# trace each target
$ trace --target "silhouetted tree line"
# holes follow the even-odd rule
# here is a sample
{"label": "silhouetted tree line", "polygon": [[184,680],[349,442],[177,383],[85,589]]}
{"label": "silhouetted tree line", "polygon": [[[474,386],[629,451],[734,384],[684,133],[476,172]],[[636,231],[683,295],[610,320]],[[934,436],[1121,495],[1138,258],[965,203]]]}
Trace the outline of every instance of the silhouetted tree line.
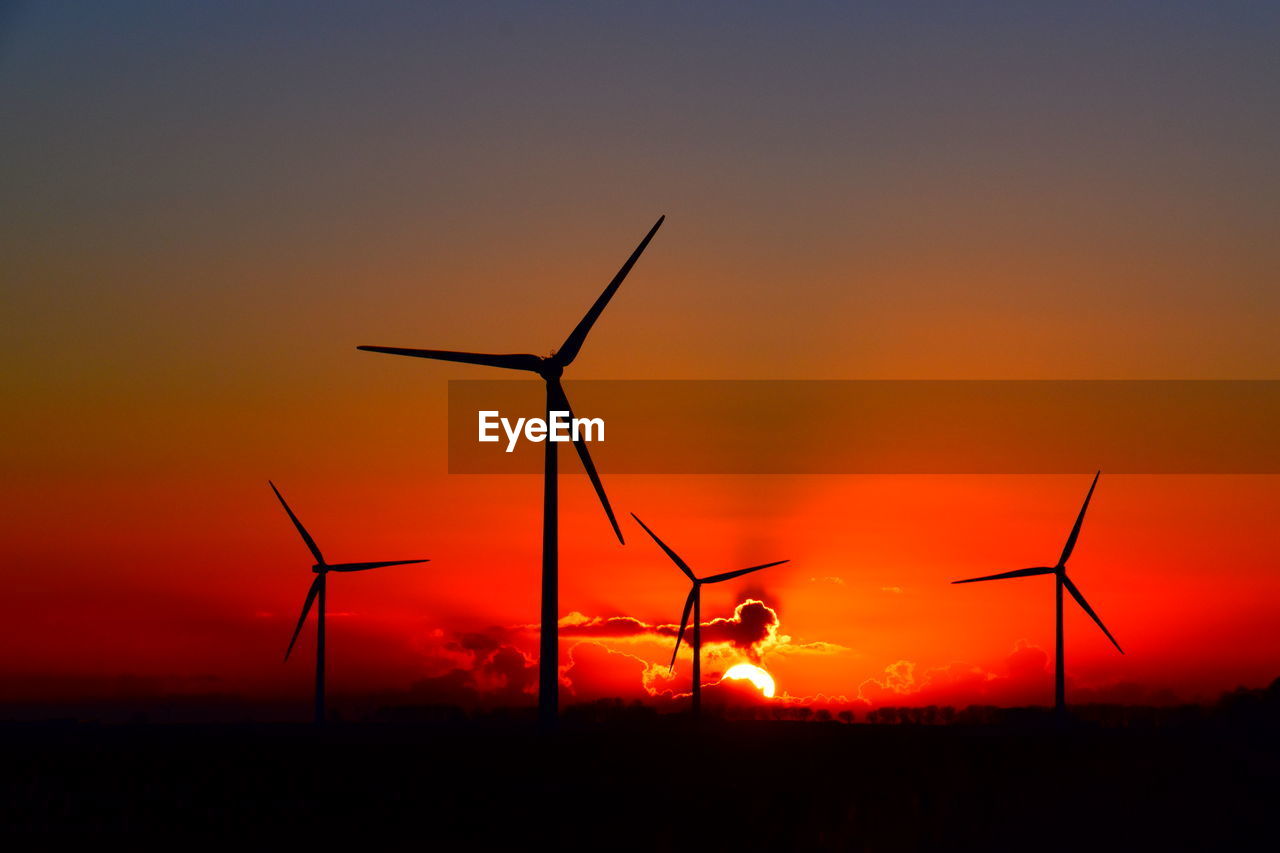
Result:
{"label": "silhouetted tree line", "polygon": [[[984,726],[1033,727],[1052,725],[1054,713],[1050,707],[942,706],[887,706],[871,709],[766,702],[759,704],[710,705],[704,708],[706,715],[726,720],[797,722],[891,726]],[[41,705],[0,707],[0,721],[32,721],[166,723],[289,721],[298,719],[297,702],[255,702],[233,694],[158,696],[151,700],[128,700],[70,705]],[[1069,713],[1076,722],[1104,728],[1163,729],[1193,726],[1234,726],[1256,728],[1275,726],[1280,719],[1280,678],[1266,687],[1228,690],[1211,704],[1151,705],[1101,703],[1070,705]],[[467,723],[496,726],[521,724],[534,721],[534,706],[469,707],[457,704],[406,701],[406,695],[346,696],[340,702],[345,713],[330,712],[331,721],[418,723],[444,726]],[[565,720],[587,724],[632,723],[679,715],[684,706],[662,706],[613,698],[571,705],[564,709]]]}
{"label": "silhouetted tree line", "polygon": [[[865,711],[781,703],[705,707],[705,714],[727,720],[773,721],[892,726],[978,726],[1033,727],[1052,725],[1055,717],[1050,707],[1005,707],[973,705],[962,708],[947,706],[885,706]],[[1162,729],[1200,725],[1269,726],[1280,720],[1280,677],[1264,688],[1237,688],[1224,694],[1212,705],[1190,704],[1159,706],[1098,703],[1070,706],[1070,715],[1076,722],[1105,728]],[[370,716],[374,721],[446,724],[473,721],[497,724],[531,721],[533,708],[466,709],[449,704],[386,705]],[[636,700],[604,699],[569,706],[563,713],[564,721],[581,724],[641,724],[667,715],[656,707]]]}

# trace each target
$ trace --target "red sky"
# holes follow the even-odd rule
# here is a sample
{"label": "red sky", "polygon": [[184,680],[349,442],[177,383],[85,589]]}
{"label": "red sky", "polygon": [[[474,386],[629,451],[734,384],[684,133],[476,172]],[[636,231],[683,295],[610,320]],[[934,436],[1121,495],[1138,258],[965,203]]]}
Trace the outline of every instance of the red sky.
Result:
{"label": "red sky", "polygon": [[[0,442],[0,690],[13,699],[81,699],[120,687],[305,697],[311,637],[287,666],[279,661],[310,578],[308,555],[266,486],[272,477],[334,560],[430,557],[431,563],[332,579],[331,682],[334,691],[398,691],[461,666],[486,689],[520,677],[537,608],[539,478],[445,474],[446,380],[490,375],[487,370],[356,353],[357,343],[543,353],[555,348],[659,213],[669,219],[588,340],[572,376],[602,379],[943,379],[1276,378],[1279,310],[1273,12],[1199,10],[994,12],[980,21],[887,8],[859,14],[610,10],[577,14],[382,9],[362,15],[143,8],[101,19],[33,6],[0,21],[11,132],[0,142],[5,442]],[[751,598],[776,612],[778,640],[766,648],[713,650],[722,664],[756,654],[788,695],[1048,702],[1036,649],[1052,649],[1052,588],[1046,577],[953,588],[949,580],[1054,560],[1089,482],[1079,476],[605,477],[619,516],[635,510],[695,566],[722,570],[785,557],[787,565],[706,590],[704,616],[724,619]],[[1104,476],[1070,572],[1129,654],[1120,657],[1081,612],[1067,609],[1068,671],[1078,696],[1202,698],[1280,676],[1278,479],[1266,476]],[[634,525],[619,547],[582,476],[564,477],[561,614],[676,621],[686,591],[680,575]],[[578,646],[580,695],[641,684],[645,667],[670,655],[667,637]]]}
{"label": "red sky", "polygon": [[[636,508],[698,570],[711,571],[787,557],[791,563],[704,591],[704,620],[731,618],[736,605],[755,598],[777,614],[772,637],[709,648],[708,673],[747,659],[762,664],[790,697],[837,696],[887,701],[872,680],[912,694],[944,668],[1008,677],[1011,654],[1023,643],[1052,650],[1052,582],[1045,577],[955,588],[949,580],[1053,560],[1072,521],[1088,477],[901,477],[610,478],[606,481],[616,505]],[[116,675],[157,678],[168,690],[278,696],[307,690],[311,633],[288,666],[279,660],[309,580],[309,557],[263,481],[196,490],[187,481],[135,482],[119,496],[32,485],[23,504],[5,508],[27,546],[15,556],[28,569],[5,603],[9,681],[22,699],[99,695]],[[1071,564],[1072,575],[1129,654],[1120,657],[1080,611],[1067,609],[1068,668],[1073,684],[1123,698],[1144,698],[1163,690],[1187,700],[1275,677],[1276,642],[1267,625],[1280,585],[1272,569],[1274,481],[1267,477],[1104,477]],[[503,644],[534,655],[538,544],[538,478],[428,476],[415,483],[355,480],[336,490],[299,472],[281,484],[331,560],[431,557],[428,564],[332,578],[330,589],[331,684],[339,691],[397,690],[455,667],[471,669]],[[666,663],[686,586],[677,569],[632,525],[626,548],[617,545],[580,475],[565,479],[561,610],[568,618],[563,648],[588,640],[652,664]],[[586,619],[630,616],[653,629],[593,632],[575,626]],[[621,683],[642,696],[643,666],[620,658]],[[649,680],[652,690],[687,690],[687,654],[673,682]],[[469,633],[492,638],[478,656],[457,647]],[[1047,677],[1040,688],[1009,693],[1020,701],[1048,701]],[[946,694],[961,703],[986,697],[973,684]],[[912,681],[891,680],[903,660],[915,669]],[[602,687],[580,680],[576,690],[594,696]]]}

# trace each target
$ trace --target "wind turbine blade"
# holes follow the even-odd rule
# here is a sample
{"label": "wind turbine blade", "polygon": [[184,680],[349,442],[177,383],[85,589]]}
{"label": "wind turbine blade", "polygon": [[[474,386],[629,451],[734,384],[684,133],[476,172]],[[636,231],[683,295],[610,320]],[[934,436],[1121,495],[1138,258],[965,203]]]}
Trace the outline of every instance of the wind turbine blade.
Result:
{"label": "wind turbine blade", "polygon": [[1074,549],[1088,507],[1101,471],[1097,471],[1086,497],[1063,551],[1059,561],[1060,566],[1065,564]]}
{"label": "wind turbine blade", "polygon": [[673,671],[679,648],[686,629],[692,607],[693,607],[695,595],[697,594],[697,584],[690,590],[685,603],[677,638],[671,661],[669,668],[669,672]]}
{"label": "wind turbine blade", "polygon": [[951,582],[954,584],[959,584],[1021,577],[1048,574],[1053,574],[1055,569],[1048,567],[1032,567],[986,576],[971,578]]}
{"label": "wind turbine blade", "polygon": [[1063,578],[1063,582],[1068,591],[1076,601],[1095,622],[1121,654],[1125,654],[1123,650],[1095,612],[1088,603],[1079,590],[1069,578],[1064,573]]}
{"label": "wind turbine blade", "polygon": [[703,583],[716,583],[774,566],[789,562],[789,560],[778,561],[714,575],[703,579]]}
{"label": "wind turbine blade", "polygon": [[[620,543],[625,544],[624,538],[584,439],[572,442],[602,505],[610,523]],[[552,403],[556,410],[568,411],[571,421],[573,416],[571,407],[562,386],[558,380],[550,380],[548,384]]]}
{"label": "wind turbine blade", "polygon": [[298,622],[287,649],[284,659],[287,661],[305,622],[310,610],[319,591],[320,586],[323,581],[323,574],[318,574],[312,584],[307,594]]}
{"label": "wind turbine blade", "polygon": [[555,360],[562,365],[568,365],[576,358],[590,330],[610,300],[664,221],[665,216],[661,216],[575,328],[566,339],[554,356]]}
{"label": "wind turbine blade", "polygon": [[324,559],[319,549],[314,540],[291,509],[283,497],[272,481],[268,483],[290,518],[318,564],[324,564]]}
{"label": "wind turbine blade", "polygon": [[631,513],[633,517],[640,525],[673,561],[690,580],[696,582],[697,579],[688,565],[669,547],[641,521],[635,513]]}
{"label": "wind turbine blade", "polygon": [[355,572],[391,566],[422,563],[429,562],[429,559],[417,559],[413,560],[403,560],[372,562],[348,563],[330,565],[328,570],[340,572]]}
{"label": "wind turbine blade", "polygon": [[491,354],[375,346],[357,346],[357,350],[381,353],[488,366],[510,369],[539,372],[542,361],[539,357],[528,354]]}

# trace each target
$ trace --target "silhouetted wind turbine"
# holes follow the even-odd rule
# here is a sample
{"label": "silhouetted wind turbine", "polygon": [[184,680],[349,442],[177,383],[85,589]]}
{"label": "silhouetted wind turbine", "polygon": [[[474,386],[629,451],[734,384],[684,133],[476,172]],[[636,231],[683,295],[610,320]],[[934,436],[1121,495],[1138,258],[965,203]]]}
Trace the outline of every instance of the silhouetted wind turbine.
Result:
{"label": "silhouetted wind turbine", "polygon": [[312,568],[316,576],[309,589],[297,624],[285,654],[287,661],[313,604],[318,598],[317,637],[315,687],[315,721],[322,724],[326,718],[324,709],[326,582],[327,572],[354,572],[391,566],[429,562],[424,559],[332,564],[327,564],[314,540],[291,509],[273,482],[268,481],[272,489],[316,561]]}
{"label": "silhouetted wind turbine", "polygon": [[[542,377],[546,386],[546,411],[549,422],[552,411],[572,411],[560,380],[564,370],[577,356],[591,328],[664,221],[661,216],[557,351],[545,357],[528,354],[491,354],[359,345],[360,350],[534,372]],[[554,723],[558,709],[558,453],[558,443],[546,439],[544,453],[544,484],[539,676],[539,717],[544,724]],[[584,440],[572,442],[618,539],[621,544],[624,539]]]}
{"label": "silhouetted wind turbine", "polygon": [[1082,608],[1094,621],[1120,653],[1124,654],[1123,650],[1077,587],[1067,575],[1066,564],[1074,549],[1090,501],[1100,475],[1100,470],[1095,476],[1057,564],[1053,567],[1037,567],[1015,570],[998,574],[956,581],[955,584],[1049,574],[1055,575],[1056,621],[1055,685],[1055,709],[1060,718],[1065,714],[1065,685],[1063,611],[1063,591],[1064,587]]}
{"label": "silhouetted wind turbine", "polygon": [[718,583],[790,561],[781,560],[738,570],[721,573],[701,578],[697,577],[686,562],[658,537],[639,517],[632,513],[633,517],[686,576],[692,585],[684,606],[679,630],[669,670],[673,670],[677,654],[689,620],[691,609],[693,613],[693,631],[692,712],[696,717],[700,712],[701,686],[700,682],[701,670],[700,660],[701,638],[700,597],[703,584]]}

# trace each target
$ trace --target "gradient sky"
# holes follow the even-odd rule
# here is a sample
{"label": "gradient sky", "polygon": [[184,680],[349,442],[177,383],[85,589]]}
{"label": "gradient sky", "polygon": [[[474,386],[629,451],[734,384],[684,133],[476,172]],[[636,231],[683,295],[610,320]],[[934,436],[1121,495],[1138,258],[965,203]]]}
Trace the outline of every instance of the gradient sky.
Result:
{"label": "gradient sky", "polygon": [[[278,662],[309,579],[309,559],[265,485],[273,477],[334,559],[433,558],[429,565],[336,579],[330,592],[334,689],[396,690],[448,667],[450,637],[536,619],[539,478],[445,475],[445,380],[490,377],[484,370],[355,353],[359,343],[545,353],[559,343],[659,213],[669,219],[596,328],[574,370],[578,378],[1277,378],[1280,112],[1280,11],[1271,3],[981,4],[566,4],[232,3],[198,8],[158,2],[0,6],[0,241],[5,395],[0,496],[0,689],[19,699],[87,696],[128,675],[176,689],[305,696],[308,666]],[[792,564],[706,593],[704,615],[726,617],[749,596],[765,600],[794,644],[830,643],[824,652],[779,652],[764,663],[790,696],[854,696],[898,663],[1006,675],[1017,643],[1052,648],[1052,592],[1047,578],[959,588],[947,580],[1053,560],[1089,483],[1081,477],[609,477],[615,507],[639,513],[695,564],[717,569],[788,557]],[[1079,612],[1068,613],[1069,672],[1078,686],[1195,698],[1280,675],[1278,485],[1276,477],[1103,477],[1072,573],[1129,654],[1119,658]],[[677,619],[685,590],[678,574],[634,526],[620,549],[580,476],[563,484],[562,611],[663,623]],[[624,641],[610,647],[656,662],[663,643]]]}

